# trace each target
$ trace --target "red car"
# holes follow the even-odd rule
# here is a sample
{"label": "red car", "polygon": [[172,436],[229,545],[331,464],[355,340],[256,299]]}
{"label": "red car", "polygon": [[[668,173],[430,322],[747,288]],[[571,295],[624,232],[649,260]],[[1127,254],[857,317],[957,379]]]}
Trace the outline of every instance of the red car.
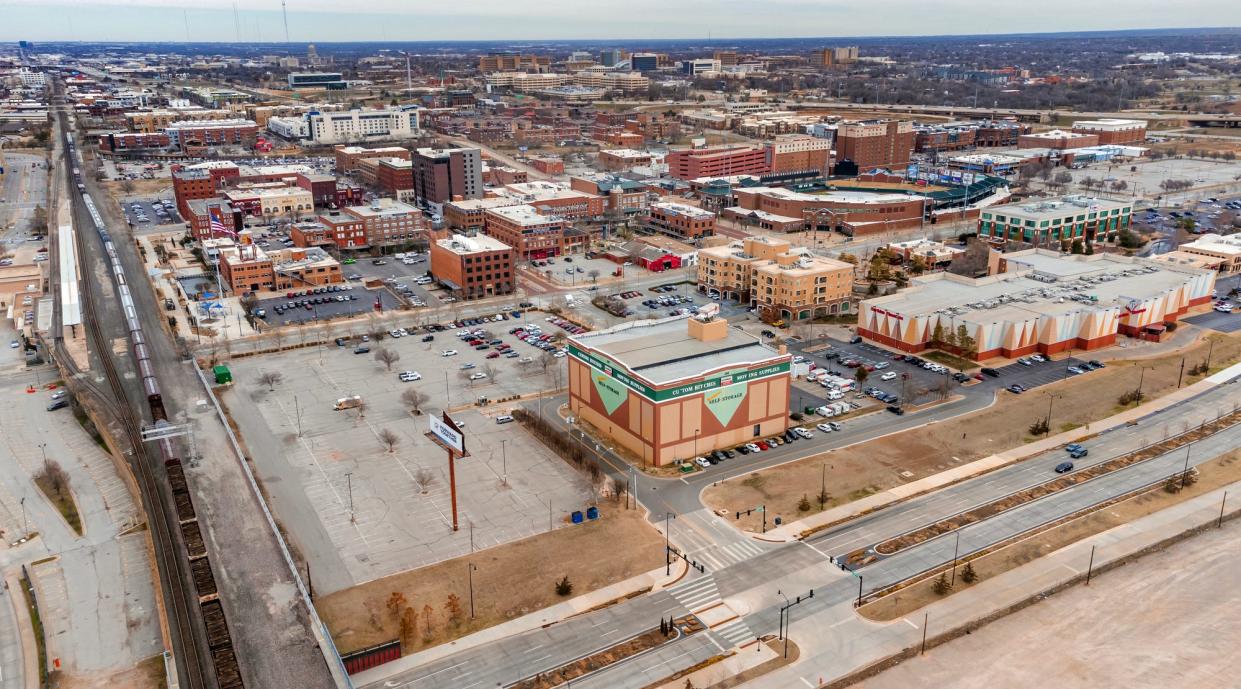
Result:
{"label": "red car", "polygon": [[755,443],[763,452],[771,448],[766,441],[759,441]]}
{"label": "red car", "polygon": [[867,364],[862,367],[867,371],[872,372],[876,370],[875,366],[870,364]]}
{"label": "red car", "polygon": [[492,359],[497,358],[500,356],[500,352],[492,351],[485,356],[486,359]]}

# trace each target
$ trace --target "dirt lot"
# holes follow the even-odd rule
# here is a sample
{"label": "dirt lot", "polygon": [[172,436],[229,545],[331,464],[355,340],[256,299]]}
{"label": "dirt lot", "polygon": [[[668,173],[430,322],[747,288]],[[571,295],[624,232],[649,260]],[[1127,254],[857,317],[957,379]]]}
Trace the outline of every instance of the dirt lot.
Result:
{"label": "dirt lot", "polygon": [[[482,551],[471,557],[461,557],[374,581],[315,600],[317,607],[342,653],[398,638],[400,634],[399,610],[395,615],[387,605],[393,593],[402,593],[406,606],[417,613],[417,632],[405,639],[405,653],[437,645],[563,601],[553,588],[556,581],[567,575],[573,586],[573,595],[583,594],[662,566],[662,539],[637,510],[625,511],[605,502],[600,520],[576,527],[557,530]],[[477,619],[469,620],[468,565],[473,563],[477,568],[473,575]],[[456,595],[463,613],[460,623],[453,623],[447,602],[451,593]],[[431,634],[425,634],[425,606],[431,607]]]}
{"label": "dirt lot", "polygon": [[[1002,392],[996,404],[980,412],[750,474],[708,488],[702,497],[708,507],[728,512],[743,511],[756,504],[765,504],[770,512],[794,520],[819,511],[814,488],[820,485],[822,466],[827,465],[828,508],[838,505],[1027,443],[1029,425],[1047,414],[1048,393],[1057,395],[1052,421],[1052,431],[1061,432],[1102,419],[1123,410],[1116,401],[1122,393],[1136,389],[1141,376],[1143,393],[1148,401],[1176,389],[1183,355],[1179,354],[1137,361],[1114,361],[1101,371],[1040,387],[1021,396]],[[1212,371],[1241,358],[1241,337],[1213,335]],[[1184,352],[1188,369],[1205,358],[1208,345],[1204,340]],[[739,528],[757,530],[761,525],[761,513],[740,519]],[[807,495],[812,509],[803,512],[797,509],[803,495]],[[1199,380],[1185,373],[1185,385]]]}
{"label": "dirt lot", "polygon": [[[1005,548],[971,560],[979,581],[1001,574],[1070,544],[1161,510],[1198,495],[1241,480],[1241,452],[1234,452],[1198,466],[1200,480],[1178,493],[1172,495],[1159,486],[1135,498],[1118,503],[1018,542]],[[928,578],[861,607],[860,615],[873,620],[896,620],[940,598],[932,589],[934,577]],[[962,579],[958,568],[954,592],[970,587]]]}
{"label": "dirt lot", "polygon": [[1241,570],[1235,565],[1241,557],[1241,525],[1234,521],[1099,577],[1088,587],[1075,587],[899,665],[856,686],[868,689],[903,689],[914,686],[942,689],[990,689],[996,687],[1053,687],[1063,689],[1191,687],[1195,689],[1229,689],[1236,687],[1241,665],[1236,649],[1241,633],[1241,597],[1220,593],[1234,591],[1241,580]]}

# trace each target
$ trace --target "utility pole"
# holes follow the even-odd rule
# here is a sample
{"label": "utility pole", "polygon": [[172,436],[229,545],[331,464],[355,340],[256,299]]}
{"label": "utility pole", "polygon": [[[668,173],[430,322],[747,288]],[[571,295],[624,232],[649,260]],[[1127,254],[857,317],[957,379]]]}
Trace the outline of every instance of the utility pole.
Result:
{"label": "utility pole", "polygon": [[46,443],[42,443],[38,445],[41,452],[44,469],[46,474],[49,470],[49,464],[47,458],[45,449],[46,447]]}
{"label": "utility pole", "polygon": [[296,419],[298,431],[298,437],[300,438],[303,436],[301,418],[300,408],[297,395],[295,395],[294,398]]}
{"label": "utility pole", "polygon": [[1182,385],[1184,370],[1185,370],[1186,358],[1182,356],[1182,359],[1180,367],[1180,371],[1178,375],[1178,383],[1177,388],[1179,389]]}
{"label": "utility pole", "polygon": [[1185,489],[1187,480],[1190,455],[1193,442],[1192,441],[1186,445],[1186,454],[1184,466],[1181,476],[1181,490]]}

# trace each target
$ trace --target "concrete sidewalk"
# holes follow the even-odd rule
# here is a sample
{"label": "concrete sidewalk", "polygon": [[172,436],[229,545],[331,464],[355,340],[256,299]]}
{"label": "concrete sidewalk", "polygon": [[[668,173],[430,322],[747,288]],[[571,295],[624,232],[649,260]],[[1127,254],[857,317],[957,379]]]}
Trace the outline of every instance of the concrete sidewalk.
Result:
{"label": "concrete sidewalk", "polygon": [[843,521],[875,510],[908,498],[955,483],[1099,433],[1119,427],[1170,407],[1207,391],[1241,374],[1241,363],[1198,382],[1170,393],[1156,400],[1093,423],[1012,449],[841,505],[793,522],[786,523],[761,535],[747,532],[750,536],[762,540],[777,542],[797,540],[804,531]]}
{"label": "concrete sidewalk", "polygon": [[679,559],[671,576],[666,576],[663,569],[657,569],[596,590],[458,639],[393,661],[351,676],[354,686],[364,686],[385,680],[394,675],[463,651],[554,624],[584,613],[612,601],[632,595],[649,587],[652,592],[664,589],[680,580],[687,572],[688,565]]}

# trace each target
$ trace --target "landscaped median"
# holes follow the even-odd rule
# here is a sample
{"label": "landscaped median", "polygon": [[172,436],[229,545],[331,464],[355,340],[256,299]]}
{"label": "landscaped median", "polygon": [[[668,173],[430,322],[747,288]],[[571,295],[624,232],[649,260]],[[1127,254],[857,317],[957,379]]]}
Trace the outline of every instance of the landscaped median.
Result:
{"label": "landscaped median", "polygon": [[[1051,404],[1050,434],[1079,429],[1134,407],[1120,404],[1121,397],[1140,388],[1146,403],[1195,382],[1241,358],[1241,335],[1215,335],[1177,353],[1152,359],[1110,362],[1104,369],[1069,378],[1017,395],[1002,390],[996,403],[987,409],[740,476],[708,487],[702,495],[706,506],[732,519],[739,511],[743,515],[733,523],[742,530],[760,532],[764,515],[754,508],[765,505],[768,526],[779,515],[786,524],[991,456],[1017,449],[1038,439],[1030,433],[1031,426],[1046,419]],[[1194,373],[1195,367],[1205,362],[1209,352],[1211,362],[1207,372]],[[820,490],[826,499],[820,502]]]}

